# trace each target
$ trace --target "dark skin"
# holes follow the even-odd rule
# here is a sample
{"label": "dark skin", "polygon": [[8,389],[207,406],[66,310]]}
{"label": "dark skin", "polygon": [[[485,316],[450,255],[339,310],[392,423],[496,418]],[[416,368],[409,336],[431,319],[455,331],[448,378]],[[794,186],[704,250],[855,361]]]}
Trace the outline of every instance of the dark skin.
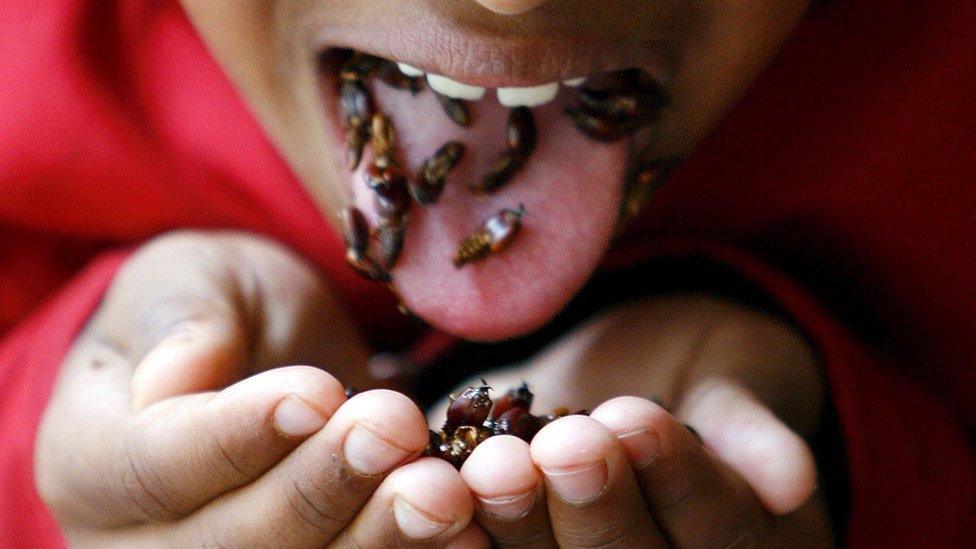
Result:
{"label": "dark skin", "polygon": [[[126,266],[68,358],[38,442],[38,485],[71,542],[81,545],[154,543],[293,546],[423,544],[565,546],[620,545],[831,544],[830,531],[807,438],[819,428],[825,399],[819,364],[803,337],[776,318],[709,296],[681,295],[635,303],[607,313],[565,336],[533,359],[489,380],[500,388],[526,379],[537,391],[539,409],[567,403],[593,409],[593,416],[562,419],[545,428],[531,444],[500,436],[479,447],[460,473],[436,459],[416,459],[427,442],[425,415],[402,394],[370,391],[347,401],[341,384],[361,384],[367,352],[327,285],[299,258],[271,243],[247,235],[183,233],[152,242]],[[553,49],[572,61],[574,48],[558,38],[622,36],[622,44],[658,43],[658,67],[673,102],[653,128],[634,138],[630,160],[679,157],[694,147],[745,90],[801,16],[807,2],[796,0],[703,3],[569,0],[312,2],[184,0],[192,21],[303,183],[328,217],[350,200],[340,156],[321,152],[342,149],[326,128],[315,60],[329,38],[371,27],[376,40],[433,22],[481,45],[505,35],[514,46],[470,50],[481,54],[427,58],[445,73],[490,82],[527,84],[546,70],[553,79],[572,75],[573,67],[538,62],[536,38],[557,27]],[[539,322],[515,320],[496,331],[515,333]],[[160,264],[187,274],[177,280],[161,279]],[[704,446],[682,426],[686,422],[702,434]],[[671,412],[642,397],[659,396]],[[458,330],[471,335],[459,312]],[[425,34],[399,37],[423,43]],[[317,364],[321,369],[284,365]]]}

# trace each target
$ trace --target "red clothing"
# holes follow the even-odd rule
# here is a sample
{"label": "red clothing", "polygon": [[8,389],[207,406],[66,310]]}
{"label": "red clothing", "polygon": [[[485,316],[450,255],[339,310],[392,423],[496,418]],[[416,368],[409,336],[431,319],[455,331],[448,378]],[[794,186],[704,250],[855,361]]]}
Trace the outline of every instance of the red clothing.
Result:
{"label": "red clothing", "polygon": [[[612,265],[669,255],[704,256],[737,269],[778,302],[818,345],[827,368],[847,454],[851,495],[848,540],[857,545],[962,545],[975,534],[976,464],[968,433],[976,422],[976,244],[976,106],[976,6],[970,0],[910,1],[853,0],[817,6],[752,92],[664,188]],[[398,318],[384,290],[361,281],[345,269],[339,241],[266,138],[193,31],[176,2],[63,0],[36,5],[7,3],[0,14],[0,312],[0,545],[59,546],[56,526],[32,489],[33,437],[61,358],[131,246],[154,234],[178,227],[238,228],[267,234],[306,255],[330,276],[364,329],[375,334]]]}

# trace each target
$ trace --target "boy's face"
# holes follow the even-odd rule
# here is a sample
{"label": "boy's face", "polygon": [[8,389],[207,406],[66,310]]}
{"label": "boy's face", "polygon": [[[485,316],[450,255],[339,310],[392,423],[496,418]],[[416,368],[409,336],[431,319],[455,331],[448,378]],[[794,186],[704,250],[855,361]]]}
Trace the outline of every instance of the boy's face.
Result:
{"label": "boy's face", "polygon": [[[740,97],[801,16],[810,0],[414,0],[182,0],[192,20],[294,170],[331,219],[352,200],[374,220],[371,191],[363,184],[362,167],[352,175],[345,166],[345,133],[337,114],[335,48],[351,48],[489,89],[483,99],[469,104],[474,123],[463,129],[448,120],[430,89],[416,96],[377,83],[369,85],[379,109],[391,117],[398,132],[401,163],[410,175],[445,142],[454,139],[465,143],[468,154],[448,176],[448,186],[437,205],[413,208],[408,222],[405,248],[392,276],[407,307],[434,325],[473,339],[495,339],[524,333],[549,320],[583,285],[608,247],[618,215],[626,170],[638,163],[684,155],[711,129],[731,103]],[[577,131],[562,110],[576,102],[576,90],[563,85],[554,101],[532,109],[538,129],[538,148],[508,186],[486,197],[470,191],[504,148],[508,109],[499,104],[494,88],[534,86],[588,75],[599,79],[612,71],[636,67],[655,79],[669,101],[654,123],[613,144],[597,143]],[[492,213],[523,204],[526,209],[523,232],[509,249],[480,263],[456,270],[451,260],[457,244]]]}

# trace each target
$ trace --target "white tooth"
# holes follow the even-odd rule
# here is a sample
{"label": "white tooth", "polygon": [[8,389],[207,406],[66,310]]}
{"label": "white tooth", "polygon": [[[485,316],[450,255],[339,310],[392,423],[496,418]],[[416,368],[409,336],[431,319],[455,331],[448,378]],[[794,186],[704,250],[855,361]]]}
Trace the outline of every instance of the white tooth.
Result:
{"label": "white tooth", "polygon": [[580,77],[578,78],[568,79],[563,81],[563,84],[569,87],[578,87],[582,85],[586,81],[587,77]]}
{"label": "white tooth", "polygon": [[546,104],[553,100],[559,92],[559,86],[558,82],[551,83],[539,86],[522,88],[499,88],[497,91],[499,102],[503,105],[509,107],[517,107],[521,106],[532,107]]}
{"label": "white tooth", "polygon": [[437,74],[429,73],[427,77],[428,82],[433,89],[441,94],[456,99],[478,101],[486,94],[486,89],[482,87],[467,85]]}
{"label": "white tooth", "polygon": [[412,78],[423,76],[425,72],[411,65],[404,63],[397,63],[399,70],[405,75]]}

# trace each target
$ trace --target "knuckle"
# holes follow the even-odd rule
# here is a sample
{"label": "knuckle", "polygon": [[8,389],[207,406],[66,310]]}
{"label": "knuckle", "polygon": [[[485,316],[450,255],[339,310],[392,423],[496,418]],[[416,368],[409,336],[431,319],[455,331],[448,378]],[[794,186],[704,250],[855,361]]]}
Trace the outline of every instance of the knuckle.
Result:
{"label": "knuckle", "polygon": [[230,440],[225,429],[214,429],[212,436],[208,437],[211,441],[212,451],[205,452],[211,469],[217,472],[229,485],[239,485],[251,479],[259,472],[253,463],[249,463],[247,459],[242,459],[234,441]]}
{"label": "knuckle", "polygon": [[574,547],[598,549],[603,548],[631,546],[628,540],[632,540],[635,521],[620,518],[615,520],[607,520],[598,524],[585,521],[572,521],[562,527],[561,544]]}
{"label": "knuckle", "polygon": [[137,439],[131,435],[126,435],[120,449],[121,456],[116,461],[120,470],[116,476],[118,480],[122,497],[129,506],[133,507],[149,521],[170,521],[180,517],[177,505],[165,483],[153,469]]}
{"label": "knuckle", "polygon": [[328,488],[310,480],[294,480],[288,494],[287,501],[292,519],[291,523],[296,523],[302,529],[320,533],[335,533],[341,531],[357,510],[349,501],[348,495],[342,490]]}

